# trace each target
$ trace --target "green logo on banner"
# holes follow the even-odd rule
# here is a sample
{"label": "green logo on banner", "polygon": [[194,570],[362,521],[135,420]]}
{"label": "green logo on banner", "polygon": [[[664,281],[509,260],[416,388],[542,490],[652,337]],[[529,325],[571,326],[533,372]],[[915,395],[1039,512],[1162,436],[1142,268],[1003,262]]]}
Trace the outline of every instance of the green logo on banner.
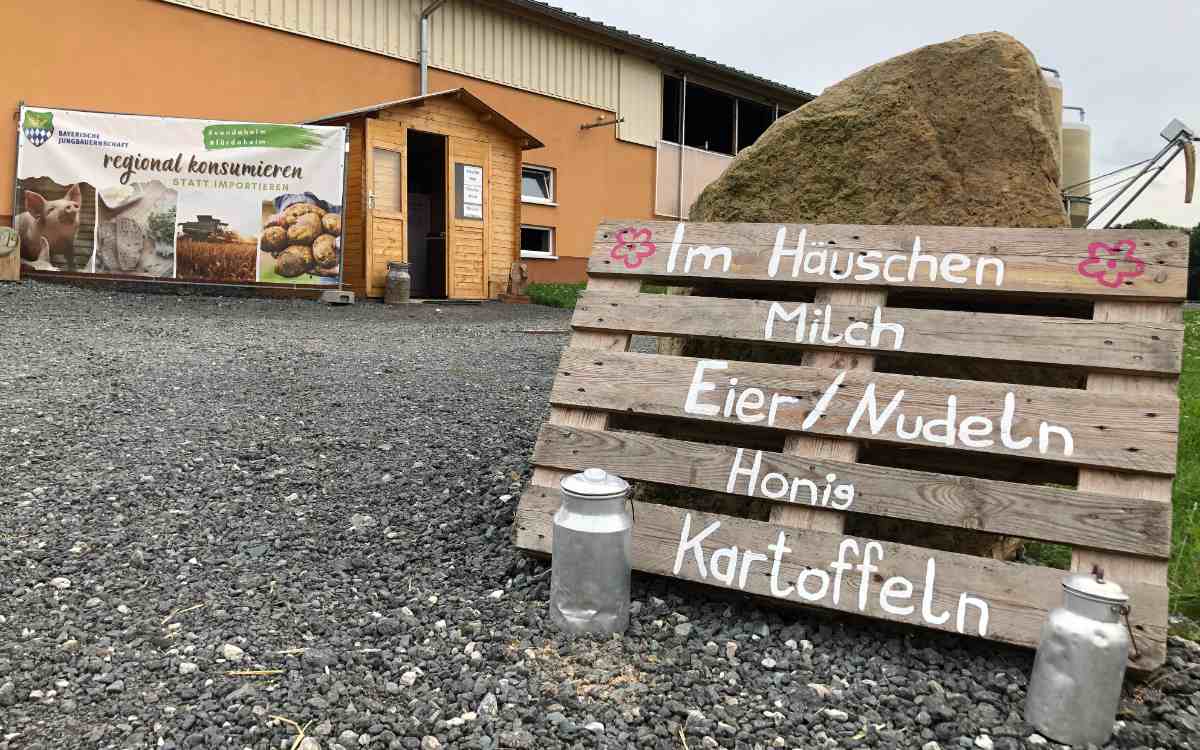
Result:
{"label": "green logo on banner", "polygon": [[35,146],[40,146],[48,140],[54,133],[53,112],[44,112],[25,110],[22,126],[23,131],[28,141]]}
{"label": "green logo on banner", "polygon": [[323,138],[318,132],[311,129],[293,125],[247,124],[221,124],[206,126],[203,130],[204,147],[209,150],[250,147],[269,148],[313,149],[320,146]]}

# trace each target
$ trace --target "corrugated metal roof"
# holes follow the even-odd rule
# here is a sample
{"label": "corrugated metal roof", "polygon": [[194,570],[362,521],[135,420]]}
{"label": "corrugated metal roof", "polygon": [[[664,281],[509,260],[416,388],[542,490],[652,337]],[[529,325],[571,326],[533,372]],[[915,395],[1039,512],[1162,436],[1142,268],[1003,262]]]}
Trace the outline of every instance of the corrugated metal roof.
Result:
{"label": "corrugated metal roof", "polygon": [[510,120],[465,88],[456,88],[417,96],[383,102],[377,104],[327,115],[308,120],[303,124],[315,124],[367,115],[395,106],[414,105],[435,98],[451,96],[482,114],[490,114],[494,119],[495,123],[522,141],[522,150],[541,148],[544,144],[534,136]]}
{"label": "corrugated metal roof", "polygon": [[605,36],[617,43],[631,46],[683,64],[706,70],[762,88],[776,92],[781,96],[806,102],[815,98],[814,94],[765,78],[618,28],[538,0],[498,0],[499,4],[512,6],[559,21],[583,30]]}

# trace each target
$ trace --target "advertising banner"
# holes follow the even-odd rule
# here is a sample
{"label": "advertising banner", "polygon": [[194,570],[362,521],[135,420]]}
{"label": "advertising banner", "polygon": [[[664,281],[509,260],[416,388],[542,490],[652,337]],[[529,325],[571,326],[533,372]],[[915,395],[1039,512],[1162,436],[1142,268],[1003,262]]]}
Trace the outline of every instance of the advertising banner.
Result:
{"label": "advertising banner", "polygon": [[25,106],[21,108],[14,215],[23,272],[31,270],[215,283],[337,284],[341,270],[345,129],[340,127],[234,122],[112,114]]}

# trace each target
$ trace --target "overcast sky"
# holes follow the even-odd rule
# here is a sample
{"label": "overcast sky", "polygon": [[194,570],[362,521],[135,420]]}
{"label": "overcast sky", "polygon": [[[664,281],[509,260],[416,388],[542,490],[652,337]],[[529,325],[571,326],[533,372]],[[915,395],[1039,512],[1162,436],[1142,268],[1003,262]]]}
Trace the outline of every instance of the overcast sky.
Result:
{"label": "overcast sky", "polygon": [[[1157,134],[1175,117],[1200,130],[1200,72],[1195,70],[1200,33],[1200,0],[1059,1],[1011,0],[984,3],[977,0],[746,0],[710,2],[691,0],[549,0],[553,4],[682,49],[814,93],[871,64],[915,48],[970,33],[996,30],[1010,33],[1031,49],[1041,65],[1062,71],[1066,104],[1085,107],[1092,132],[1092,175],[1150,157],[1166,143]],[[1200,222],[1200,190],[1193,205],[1183,204],[1184,167],[1181,155],[1121,218],[1121,222],[1149,216],[1189,228]]]}

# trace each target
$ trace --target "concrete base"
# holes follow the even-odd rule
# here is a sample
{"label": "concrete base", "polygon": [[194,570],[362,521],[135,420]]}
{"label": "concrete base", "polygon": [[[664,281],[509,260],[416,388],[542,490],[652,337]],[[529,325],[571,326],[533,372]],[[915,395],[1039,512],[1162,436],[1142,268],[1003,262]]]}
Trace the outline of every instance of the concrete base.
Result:
{"label": "concrete base", "polygon": [[337,305],[346,305],[355,303],[355,295],[353,291],[345,290],[329,290],[321,293],[321,301],[327,303]]}

